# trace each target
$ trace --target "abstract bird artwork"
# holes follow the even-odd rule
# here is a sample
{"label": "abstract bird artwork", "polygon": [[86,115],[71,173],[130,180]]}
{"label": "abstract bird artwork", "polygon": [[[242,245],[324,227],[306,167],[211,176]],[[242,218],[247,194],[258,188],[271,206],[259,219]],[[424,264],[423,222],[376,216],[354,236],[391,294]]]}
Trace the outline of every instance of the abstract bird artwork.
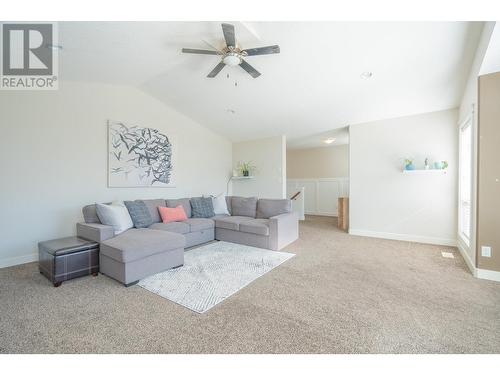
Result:
{"label": "abstract bird artwork", "polygon": [[156,129],[130,125],[120,122],[108,121],[108,187],[174,187],[173,181],[174,167],[174,149],[172,139]]}

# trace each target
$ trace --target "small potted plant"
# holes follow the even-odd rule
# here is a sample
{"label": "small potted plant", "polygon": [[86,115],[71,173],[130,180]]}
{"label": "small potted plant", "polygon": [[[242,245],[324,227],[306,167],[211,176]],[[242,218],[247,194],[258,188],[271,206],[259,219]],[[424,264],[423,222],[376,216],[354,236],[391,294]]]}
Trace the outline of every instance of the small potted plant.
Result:
{"label": "small potted plant", "polygon": [[250,176],[250,173],[257,168],[250,162],[239,162],[238,165],[238,169],[242,176],[246,177]]}
{"label": "small potted plant", "polygon": [[405,169],[408,170],[414,170],[415,168],[415,166],[413,164],[413,160],[411,159],[405,159]]}
{"label": "small potted plant", "polygon": [[439,161],[434,163],[435,169],[443,170],[447,168],[448,166],[448,162],[446,161]]}

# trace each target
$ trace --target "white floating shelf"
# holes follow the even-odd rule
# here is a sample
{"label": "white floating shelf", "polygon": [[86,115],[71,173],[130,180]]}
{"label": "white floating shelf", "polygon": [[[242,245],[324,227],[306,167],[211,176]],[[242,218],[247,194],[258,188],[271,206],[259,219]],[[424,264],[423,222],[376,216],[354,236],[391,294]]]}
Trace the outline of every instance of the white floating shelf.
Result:
{"label": "white floating shelf", "polygon": [[405,174],[446,174],[448,170],[444,169],[422,169],[408,170],[404,169],[403,172]]}
{"label": "white floating shelf", "polygon": [[255,177],[253,176],[234,176],[230,178],[233,180],[239,180],[252,179]]}

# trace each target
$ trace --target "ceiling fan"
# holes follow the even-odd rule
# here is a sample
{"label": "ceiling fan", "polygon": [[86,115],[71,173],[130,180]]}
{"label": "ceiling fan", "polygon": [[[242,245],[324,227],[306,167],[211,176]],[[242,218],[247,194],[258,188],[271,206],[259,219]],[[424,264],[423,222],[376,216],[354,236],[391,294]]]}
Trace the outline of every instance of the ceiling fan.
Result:
{"label": "ceiling fan", "polygon": [[223,69],[225,65],[232,66],[240,66],[254,78],[256,78],[262,74],[245,61],[244,57],[250,56],[271,54],[280,53],[280,47],[277,45],[255,48],[242,50],[236,43],[234,25],[223,23],[222,26],[226,46],[222,51],[216,50],[207,50],[183,48],[181,52],[185,53],[215,55],[221,56],[221,61],[206,77],[213,78]]}

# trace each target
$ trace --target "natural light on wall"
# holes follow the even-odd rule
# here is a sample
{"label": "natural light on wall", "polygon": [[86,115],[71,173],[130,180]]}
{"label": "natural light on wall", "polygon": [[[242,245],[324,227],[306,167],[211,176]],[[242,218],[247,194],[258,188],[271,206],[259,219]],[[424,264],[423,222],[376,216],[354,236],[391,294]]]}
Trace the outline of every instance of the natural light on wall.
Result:
{"label": "natural light on wall", "polygon": [[459,234],[468,246],[469,246],[471,234],[471,196],[472,174],[472,132],[471,119],[469,118],[463,125],[460,130],[460,181],[459,224]]}

